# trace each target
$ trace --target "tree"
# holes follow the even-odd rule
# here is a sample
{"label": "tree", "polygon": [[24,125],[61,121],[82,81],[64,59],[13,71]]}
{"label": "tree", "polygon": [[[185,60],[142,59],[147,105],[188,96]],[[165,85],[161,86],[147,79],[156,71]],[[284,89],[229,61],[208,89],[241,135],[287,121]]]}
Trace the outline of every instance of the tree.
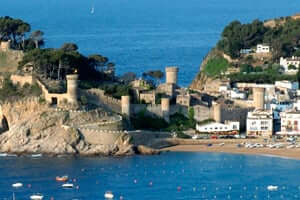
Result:
{"label": "tree", "polygon": [[29,24],[19,19],[14,19],[10,17],[6,16],[7,17],[0,17],[0,40],[6,40],[6,41],[10,40],[12,41],[12,45],[19,48],[23,48],[24,50],[25,34],[30,31],[31,28]]}
{"label": "tree", "polygon": [[294,65],[289,65],[288,68],[288,70],[296,70],[298,68]]}
{"label": "tree", "polygon": [[137,76],[136,75],[134,72],[126,72],[128,73],[124,73],[120,78],[123,82],[128,83],[129,83],[135,80]]}
{"label": "tree", "polygon": [[63,51],[68,51],[66,52],[71,51],[77,51],[78,50],[78,46],[74,43],[64,43],[61,48]]}
{"label": "tree", "polygon": [[44,41],[43,38],[44,33],[42,31],[38,30],[33,32],[32,33],[30,37],[35,43],[35,47],[38,48],[39,48],[39,46],[43,44]]}
{"label": "tree", "polygon": [[156,85],[158,85],[159,84],[161,79],[164,77],[164,73],[160,70],[151,70],[143,73],[143,77],[147,78],[148,77],[149,77],[155,80]]}

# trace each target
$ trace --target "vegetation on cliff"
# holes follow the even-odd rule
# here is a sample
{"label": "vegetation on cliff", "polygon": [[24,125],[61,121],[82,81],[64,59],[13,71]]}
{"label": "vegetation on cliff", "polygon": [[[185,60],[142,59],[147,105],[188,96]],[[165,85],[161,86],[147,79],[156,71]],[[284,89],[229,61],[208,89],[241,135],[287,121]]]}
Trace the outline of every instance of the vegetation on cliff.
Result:
{"label": "vegetation on cliff", "polygon": [[300,46],[299,40],[300,32],[300,19],[296,20],[291,18],[286,18],[285,23],[278,24],[274,27],[269,27],[259,20],[255,20],[251,23],[247,24],[243,24],[239,21],[235,21],[231,22],[228,26],[226,26],[222,33],[222,38],[217,45],[218,49],[223,51],[227,54],[234,58],[238,58],[240,55],[240,50],[254,48],[257,44],[262,43],[266,43],[270,45],[272,49],[273,55],[273,59],[277,59],[281,56],[290,56],[295,54],[299,55],[299,50],[297,50]]}

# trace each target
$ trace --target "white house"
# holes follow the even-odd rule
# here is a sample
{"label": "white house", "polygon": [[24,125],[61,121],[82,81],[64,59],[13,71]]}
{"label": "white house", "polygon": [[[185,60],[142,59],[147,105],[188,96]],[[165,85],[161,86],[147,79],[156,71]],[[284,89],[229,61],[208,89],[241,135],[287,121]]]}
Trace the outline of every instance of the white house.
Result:
{"label": "white house", "polygon": [[256,110],[252,112],[248,112],[247,119],[247,135],[250,136],[258,136],[269,137],[272,135],[273,131],[273,116],[272,111],[268,110]]}
{"label": "white house", "polygon": [[232,88],[234,89],[230,90],[230,97],[233,99],[246,99],[246,93],[244,92],[239,91],[237,88]]}
{"label": "white house", "polygon": [[202,125],[198,124],[196,126],[196,131],[199,133],[208,133],[222,135],[222,134],[226,135],[231,134],[238,134],[240,129],[240,123],[237,121],[225,121],[225,123],[218,123],[214,122]]}
{"label": "white house", "polygon": [[270,51],[270,46],[262,44],[258,44],[257,46],[256,53],[269,53]]}
{"label": "white house", "polygon": [[300,111],[285,111],[287,112],[283,112],[280,114],[281,118],[281,131],[276,133],[276,134],[281,135],[300,135],[300,126],[299,128],[300,120]]}
{"label": "white house", "polygon": [[[300,65],[300,57],[297,57],[293,56],[289,58],[285,58],[281,57],[280,60],[280,66],[282,66],[283,67],[285,72],[288,73],[297,73],[298,69]],[[292,65],[296,67],[296,69],[289,69],[289,66]]]}
{"label": "white house", "polygon": [[281,81],[275,81],[275,87],[281,90],[298,90],[299,88],[299,83],[297,82],[292,82],[290,81],[285,80]]}

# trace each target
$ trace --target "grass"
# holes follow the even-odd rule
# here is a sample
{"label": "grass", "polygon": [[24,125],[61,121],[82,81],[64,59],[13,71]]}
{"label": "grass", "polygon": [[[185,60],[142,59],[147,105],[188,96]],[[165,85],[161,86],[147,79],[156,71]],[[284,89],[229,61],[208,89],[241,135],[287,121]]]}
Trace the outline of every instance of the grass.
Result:
{"label": "grass", "polygon": [[226,72],[228,67],[229,67],[229,64],[227,60],[221,57],[217,57],[210,59],[207,63],[204,68],[204,73],[210,77],[215,77],[221,74],[223,73],[221,72]]}

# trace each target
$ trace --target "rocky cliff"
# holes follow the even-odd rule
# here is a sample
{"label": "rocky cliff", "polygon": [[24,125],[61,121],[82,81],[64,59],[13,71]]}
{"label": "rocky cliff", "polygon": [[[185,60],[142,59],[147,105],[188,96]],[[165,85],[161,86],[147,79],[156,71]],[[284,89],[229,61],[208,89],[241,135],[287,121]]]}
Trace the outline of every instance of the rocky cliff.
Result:
{"label": "rocky cliff", "polygon": [[203,91],[210,92],[209,90],[213,90],[212,91],[219,88],[219,83],[220,85],[221,81],[219,78],[213,77],[209,77],[204,71],[205,68],[209,60],[217,56],[222,56],[223,58],[223,53],[214,49],[212,49],[204,59],[201,64],[200,67],[200,69],[194,80],[192,82],[190,86],[191,89],[199,91]]}
{"label": "rocky cliff", "polygon": [[[45,103],[41,103],[37,100],[31,100],[2,104],[2,113],[8,123],[8,131],[2,132],[0,135],[0,152],[5,152],[18,154],[31,153],[39,153],[56,155],[61,154],[99,155],[130,155],[144,152],[136,152],[140,149],[131,144],[132,138],[128,133],[119,131],[117,139],[113,142],[109,144],[91,144],[85,140],[84,136],[77,127],[81,122],[85,124],[93,122],[94,123],[102,119],[104,117],[98,112],[81,112],[70,113],[70,111],[58,111]],[[147,148],[147,154],[150,152]],[[110,132],[111,134],[115,134],[114,132]]]}

